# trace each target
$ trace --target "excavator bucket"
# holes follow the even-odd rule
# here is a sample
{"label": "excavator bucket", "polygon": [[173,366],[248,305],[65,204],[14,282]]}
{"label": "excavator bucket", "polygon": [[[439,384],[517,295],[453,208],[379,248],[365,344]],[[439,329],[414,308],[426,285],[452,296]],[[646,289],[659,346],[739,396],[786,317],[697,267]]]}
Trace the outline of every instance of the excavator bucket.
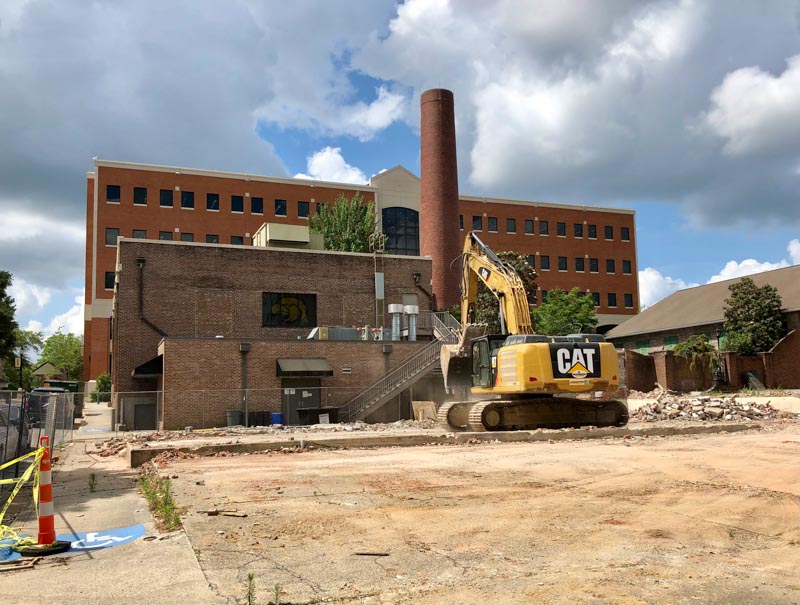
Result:
{"label": "excavator bucket", "polygon": [[472,379],[472,361],[470,353],[470,345],[472,340],[485,335],[487,327],[485,324],[468,324],[463,326],[457,345],[442,345],[440,359],[446,392],[452,393],[467,392],[473,386]]}

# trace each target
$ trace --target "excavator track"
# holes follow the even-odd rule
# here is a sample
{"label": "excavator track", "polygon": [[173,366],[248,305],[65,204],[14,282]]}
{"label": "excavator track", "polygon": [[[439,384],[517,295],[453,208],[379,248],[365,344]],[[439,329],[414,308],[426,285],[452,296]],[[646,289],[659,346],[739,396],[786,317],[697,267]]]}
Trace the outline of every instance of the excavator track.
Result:
{"label": "excavator track", "polygon": [[544,397],[533,400],[492,400],[474,403],[470,408],[468,414],[468,430],[473,432],[519,430],[531,430],[539,428],[577,428],[583,426],[605,427],[610,426],[624,427],[628,421],[628,409],[624,403],[616,400],[584,400],[572,398]]}
{"label": "excavator track", "polygon": [[439,428],[451,431],[463,431],[468,429],[469,423],[467,414],[469,409],[473,402],[463,401],[451,401],[443,404],[437,411],[437,424]]}

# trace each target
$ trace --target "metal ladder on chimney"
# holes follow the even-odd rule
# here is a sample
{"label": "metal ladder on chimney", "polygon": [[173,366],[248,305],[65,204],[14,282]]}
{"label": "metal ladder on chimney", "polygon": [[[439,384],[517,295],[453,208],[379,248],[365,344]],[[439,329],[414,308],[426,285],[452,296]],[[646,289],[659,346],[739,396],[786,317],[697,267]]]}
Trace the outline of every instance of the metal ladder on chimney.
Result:
{"label": "metal ladder on chimney", "polygon": [[400,365],[390,371],[360,394],[343,405],[341,410],[346,421],[361,420],[378,409],[424,376],[439,361],[442,344],[457,344],[461,326],[448,312],[420,312],[418,320],[418,329],[430,329],[435,339]]}

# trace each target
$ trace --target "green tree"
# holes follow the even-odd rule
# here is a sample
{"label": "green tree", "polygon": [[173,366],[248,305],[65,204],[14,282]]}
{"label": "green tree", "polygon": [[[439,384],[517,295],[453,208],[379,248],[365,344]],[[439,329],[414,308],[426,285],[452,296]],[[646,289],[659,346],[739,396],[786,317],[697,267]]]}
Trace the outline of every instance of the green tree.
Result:
{"label": "green tree", "polygon": [[17,329],[14,332],[15,345],[13,351],[6,356],[4,366],[5,381],[9,383],[9,388],[16,389],[20,387],[19,369],[15,367],[14,358],[20,356],[23,360],[23,375],[22,386],[26,391],[39,385],[38,378],[33,375],[33,360],[44,345],[43,337],[41,332]]}
{"label": "green tree", "polygon": [[105,372],[97,376],[94,394],[94,401],[101,402],[110,402],[111,382],[111,378],[109,374]]}
{"label": "green tree", "polygon": [[699,369],[703,371],[715,369],[718,364],[717,351],[710,342],[708,337],[703,334],[696,334],[677,344],[673,350],[674,354],[689,360],[691,370]]}
{"label": "green tree", "polygon": [[70,333],[63,333],[59,330],[47,339],[44,345],[40,361],[50,363],[62,373],[67,380],[80,380],[82,369],[82,338]]}
{"label": "green tree", "polygon": [[339,194],[332,205],[325,204],[321,205],[320,210],[310,221],[310,230],[324,235],[324,243],[327,250],[350,252],[370,252],[370,238],[376,231],[375,207],[373,203],[364,204],[361,194],[357,192],[349,201],[343,194]]}
{"label": "green tree", "polygon": [[758,287],[751,278],[746,277],[728,286],[731,294],[725,301],[724,315],[725,319],[725,329],[728,335],[726,345],[728,349],[743,355],[750,355],[771,349],[786,333],[786,322],[781,312],[782,300],[776,288],[768,284]]}
{"label": "green tree", "polygon": [[534,325],[537,332],[546,335],[564,335],[574,333],[581,333],[592,332],[598,323],[593,299],[575,287],[568,292],[558,289],[550,290],[546,299],[533,313]]}
{"label": "green tree", "polygon": [[[479,280],[476,306],[475,323],[482,323],[487,324],[487,334],[500,334],[499,309],[499,303],[497,299],[483,282]],[[512,252],[500,252],[496,255],[503,261],[512,266],[522,280],[526,293],[529,305],[536,303],[536,291],[538,286],[535,282],[537,275],[533,268],[528,263],[525,256]],[[456,317],[460,320],[460,308],[457,308]]]}
{"label": "green tree", "polygon": [[16,344],[15,331],[19,328],[14,318],[16,309],[14,299],[7,292],[13,281],[12,275],[8,272],[4,271],[0,271],[0,358],[4,359],[13,351]]}

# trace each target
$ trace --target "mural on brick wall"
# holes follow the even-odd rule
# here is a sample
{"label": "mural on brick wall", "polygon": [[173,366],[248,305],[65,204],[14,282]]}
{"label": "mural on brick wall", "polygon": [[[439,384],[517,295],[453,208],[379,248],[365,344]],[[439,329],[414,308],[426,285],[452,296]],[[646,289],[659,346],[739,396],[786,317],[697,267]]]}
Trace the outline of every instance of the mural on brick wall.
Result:
{"label": "mural on brick wall", "polygon": [[315,327],[317,322],[316,309],[316,294],[280,293],[264,292],[262,298],[262,326],[267,327]]}

